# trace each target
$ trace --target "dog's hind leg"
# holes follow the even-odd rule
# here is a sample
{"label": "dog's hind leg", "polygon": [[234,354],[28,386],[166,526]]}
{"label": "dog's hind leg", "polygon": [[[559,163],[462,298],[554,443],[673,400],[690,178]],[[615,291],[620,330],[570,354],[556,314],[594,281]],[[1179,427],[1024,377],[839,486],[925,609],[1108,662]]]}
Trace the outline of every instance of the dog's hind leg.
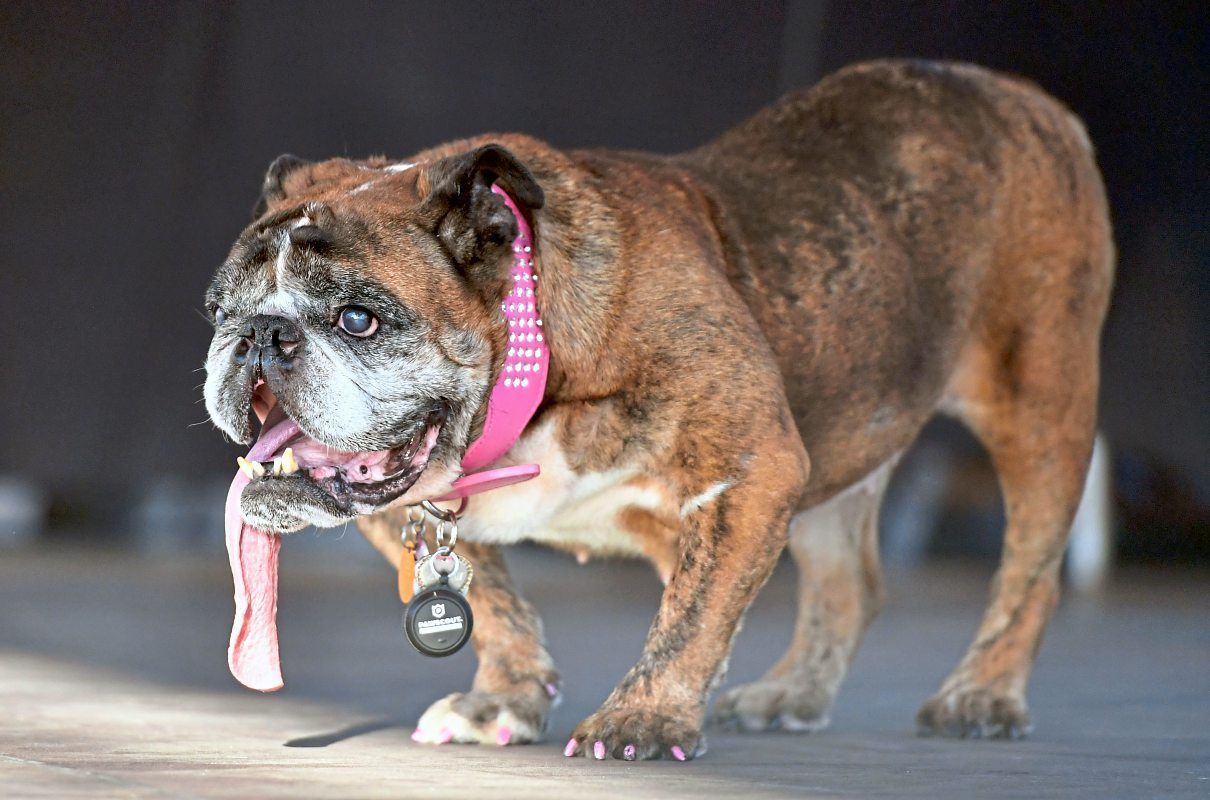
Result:
{"label": "dog's hind leg", "polygon": [[1099,333],[1109,290],[1108,244],[1088,250],[1088,258],[1040,261],[1028,273],[1012,275],[1013,287],[1000,290],[1016,296],[991,298],[989,311],[961,359],[948,391],[948,404],[985,445],[999,475],[1007,520],[1002,560],[993,585],[991,601],[969,650],[938,692],[917,714],[920,732],[962,736],[1017,738],[1031,728],[1024,691],[1046,623],[1057,601],[1061,558],[1081,496],[1095,433],[1097,397]]}
{"label": "dog's hind leg", "polygon": [[[420,719],[413,738],[421,742],[439,744],[451,741],[503,745],[539,741],[545,732],[550,711],[559,698],[559,676],[544,645],[541,622],[532,606],[516,593],[499,548],[463,541],[458,544],[458,552],[470,559],[476,573],[468,596],[475,618],[472,641],[479,663],[471,691],[451,694],[433,703]],[[397,565],[402,549],[398,533],[404,520],[402,513],[388,512],[357,521],[365,537],[392,563]]]}
{"label": "dog's hind leg", "polygon": [[797,514],[790,524],[789,550],[799,571],[797,620],[789,649],[760,680],[728,690],[715,704],[715,723],[749,732],[779,728],[792,731],[817,731],[828,725],[831,706],[864,631],[883,603],[883,588],[878,552],[878,513],[894,464],[889,461],[861,482],[819,506]]}

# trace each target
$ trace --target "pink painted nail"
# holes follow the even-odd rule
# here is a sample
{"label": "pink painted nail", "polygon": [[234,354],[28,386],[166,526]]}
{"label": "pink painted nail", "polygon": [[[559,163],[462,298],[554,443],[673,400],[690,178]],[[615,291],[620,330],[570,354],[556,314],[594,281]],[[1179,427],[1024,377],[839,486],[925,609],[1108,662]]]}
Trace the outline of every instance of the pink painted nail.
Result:
{"label": "pink painted nail", "polygon": [[685,754],[683,750],[680,746],[672,746],[671,751],[673,757],[682,762],[686,760]]}
{"label": "pink painted nail", "polygon": [[510,742],[512,733],[510,728],[506,726],[500,726],[497,732],[496,739],[497,746],[505,746]]}
{"label": "pink painted nail", "polygon": [[556,684],[552,683],[548,683],[545,687],[549,697],[553,698],[558,695],[558,688]]}
{"label": "pink painted nail", "polygon": [[563,752],[565,756],[570,757],[574,755],[577,747],[577,740],[573,737],[567,744]]}
{"label": "pink painted nail", "polygon": [[594,755],[597,760],[603,760],[605,757],[605,746],[603,741],[597,741],[594,745],[593,749]]}
{"label": "pink painted nail", "polygon": [[634,760],[636,753],[636,747],[632,744],[628,744],[624,749],[623,754],[625,760]]}
{"label": "pink painted nail", "polygon": [[444,744],[450,742],[453,738],[453,732],[448,728],[442,728],[438,738],[438,744]]}

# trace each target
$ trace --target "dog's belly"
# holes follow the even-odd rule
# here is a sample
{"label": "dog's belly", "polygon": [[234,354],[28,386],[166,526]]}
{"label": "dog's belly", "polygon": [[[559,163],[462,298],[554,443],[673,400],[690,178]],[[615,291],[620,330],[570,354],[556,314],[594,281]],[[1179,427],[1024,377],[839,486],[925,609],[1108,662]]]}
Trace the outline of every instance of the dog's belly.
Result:
{"label": "dog's belly", "polygon": [[637,468],[616,468],[600,472],[577,472],[571,469],[559,444],[556,424],[548,421],[526,435],[506,457],[513,463],[539,463],[543,472],[535,479],[473,497],[459,523],[459,534],[472,541],[490,544],[508,544],[531,540],[577,551],[643,556],[652,556],[653,544],[647,535],[630,521],[636,515],[666,517],[677,513],[669,492]]}

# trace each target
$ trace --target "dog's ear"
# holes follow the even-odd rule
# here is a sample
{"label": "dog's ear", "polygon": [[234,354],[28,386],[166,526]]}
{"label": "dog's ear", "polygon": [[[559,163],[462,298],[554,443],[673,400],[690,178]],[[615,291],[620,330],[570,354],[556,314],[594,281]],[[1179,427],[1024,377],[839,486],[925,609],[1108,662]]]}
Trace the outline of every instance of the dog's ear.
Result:
{"label": "dog's ear", "polygon": [[515,218],[500,196],[491,191],[492,184],[499,184],[523,212],[542,208],[545,194],[528,169],[507,149],[497,144],[487,144],[476,149],[440,160],[428,168],[425,176],[429,187],[422,206],[426,214],[435,220],[435,233],[455,262],[471,280],[503,279],[496,268],[500,257],[518,233]]}
{"label": "dog's ear", "polygon": [[261,194],[253,210],[253,219],[257,219],[265,213],[271,203],[281,200],[286,196],[284,181],[289,174],[301,167],[306,166],[309,162],[289,154],[283,154],[274,159],[267,171],[263,180]]}

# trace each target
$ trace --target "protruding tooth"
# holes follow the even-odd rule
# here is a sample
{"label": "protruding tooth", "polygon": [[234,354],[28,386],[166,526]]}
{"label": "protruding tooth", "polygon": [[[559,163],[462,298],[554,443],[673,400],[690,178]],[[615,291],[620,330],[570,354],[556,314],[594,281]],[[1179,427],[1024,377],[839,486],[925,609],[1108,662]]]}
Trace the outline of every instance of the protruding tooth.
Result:
{"label": "protruding tooth", "polygon": [[295,458],[292,448],[286,447],[280,460],[282,474],[287,475],[293,474],[299,470],[299,466]]}
{"label": "protruding tooth", "polygon": [[282,458],[275,458],[272,462],[270,470],[270,474],[276,476],[282,475]]}
{"label": "protruding tooth", "polygon": [[261,477],[265,474],[265,468],[259,463],[247,460],[243,457],[237,457],[237,463],[242,471],[251,479],[255,479]]}

